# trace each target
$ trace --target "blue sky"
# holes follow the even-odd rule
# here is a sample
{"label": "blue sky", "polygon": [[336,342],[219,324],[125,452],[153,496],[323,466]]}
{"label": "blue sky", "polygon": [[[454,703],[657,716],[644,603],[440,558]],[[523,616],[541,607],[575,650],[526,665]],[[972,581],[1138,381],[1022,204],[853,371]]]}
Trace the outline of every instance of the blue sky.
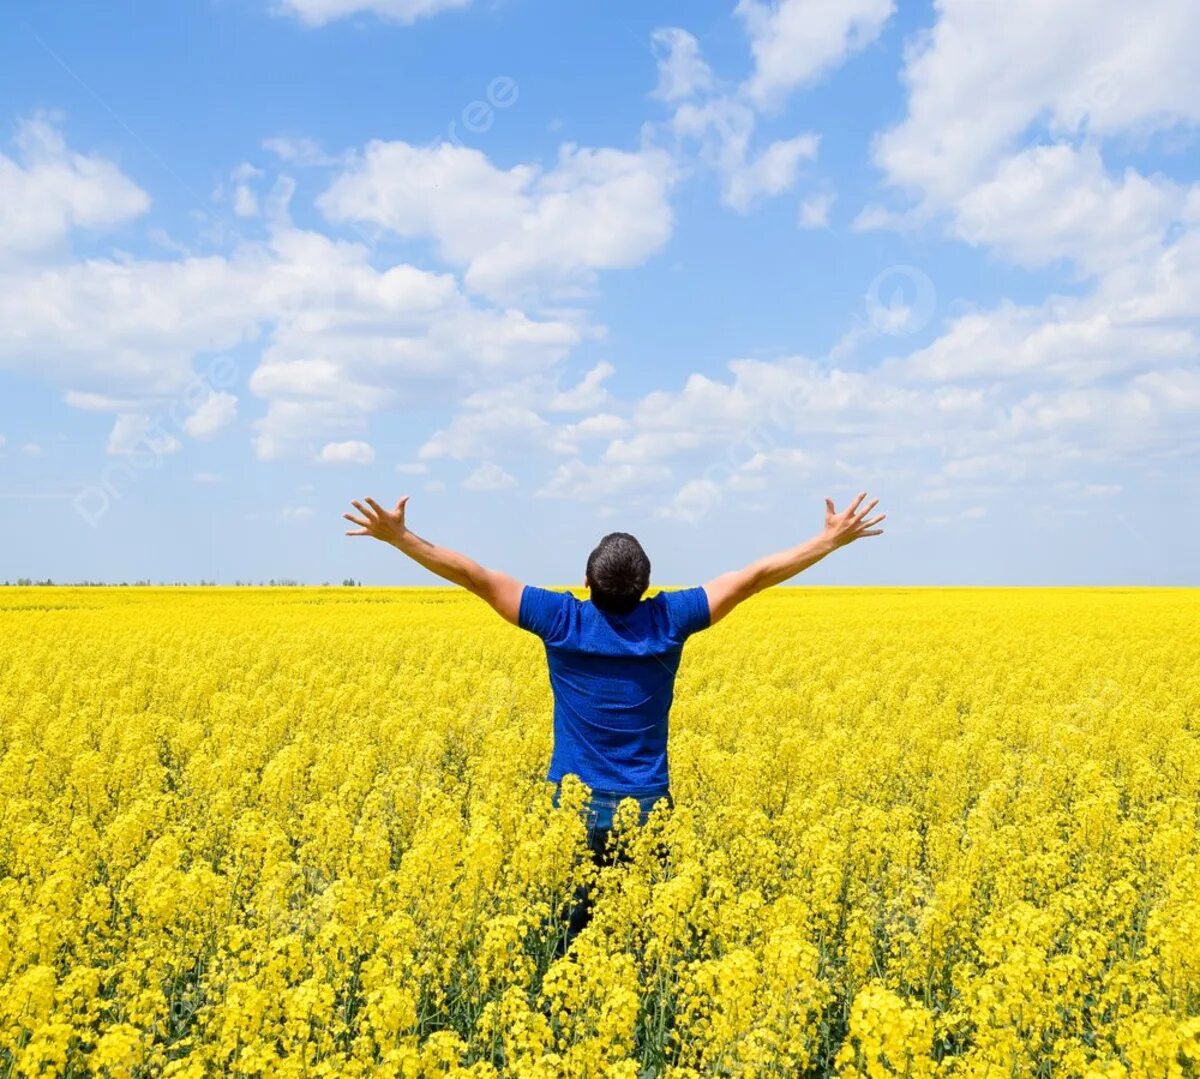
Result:
{"label": "blue sky", "polygon": [[642,537],[661,583],[689,584],[817,531],[826,493],[840,502],[864,487],[881,498],[889,529],[814,567],[805,584],[1196,584],[1196,456],[1200,393],[1199,7],[1177,0],[1130,6],[1089,0],[893,4],[882,0],[565,5],[541,0],[184,0],[136,9],[18,2],[5,7],[0,57],[0,578],[429,582],[388,548],[342,536],[348,498],[408,495],[413,530],[536,582],[575,582],[594,539],[616,528]]}

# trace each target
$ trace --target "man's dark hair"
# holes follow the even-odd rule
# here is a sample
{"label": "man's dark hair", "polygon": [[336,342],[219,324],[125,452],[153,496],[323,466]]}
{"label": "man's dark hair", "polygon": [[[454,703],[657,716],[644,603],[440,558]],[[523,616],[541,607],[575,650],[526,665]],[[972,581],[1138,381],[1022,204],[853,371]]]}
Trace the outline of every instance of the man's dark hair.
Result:
{"label": "man's dark hair", "polygon": [[628,533],[616,532],[604,536],[588,557],[586,572],[592,603],[602,611],[618,614],[628,613],[634,609],[649,586],[651,563],[638,540]]}

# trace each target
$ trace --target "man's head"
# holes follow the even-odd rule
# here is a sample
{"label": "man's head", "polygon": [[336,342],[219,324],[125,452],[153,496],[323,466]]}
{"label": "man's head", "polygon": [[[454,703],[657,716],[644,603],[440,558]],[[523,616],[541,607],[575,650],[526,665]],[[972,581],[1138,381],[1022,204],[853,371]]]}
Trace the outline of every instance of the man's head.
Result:
{"label": "man's head", "polygon": [[634,608],[649,585],[650,561],[637,539],[628,533],[616,532],[604,536],[587,560],[585,584],[589,587],[592,601],[598,609],[611,613],[627,613]]}

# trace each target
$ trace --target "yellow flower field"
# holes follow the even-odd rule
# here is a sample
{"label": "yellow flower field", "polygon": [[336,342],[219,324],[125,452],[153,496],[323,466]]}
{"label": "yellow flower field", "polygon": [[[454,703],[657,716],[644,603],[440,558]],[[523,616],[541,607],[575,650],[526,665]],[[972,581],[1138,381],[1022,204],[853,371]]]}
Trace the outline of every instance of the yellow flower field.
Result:
{"label": "yellow flower field", "polygon": [[559,810],[549,803],[550,698],[540,641],[505,624],[476,599],[447,589],[5,589],[0,592],[0,1076],[70,1075],[459,1076],[1190,1076],[1200,1069],[1200,594],[1186,590],[775,590],[687,643],[672,720],[671,764],[676,810],[621,832],[634,862],[602,871],[595,918],[564,959],[552,957],[561,906],[587,868],[577,789]]}

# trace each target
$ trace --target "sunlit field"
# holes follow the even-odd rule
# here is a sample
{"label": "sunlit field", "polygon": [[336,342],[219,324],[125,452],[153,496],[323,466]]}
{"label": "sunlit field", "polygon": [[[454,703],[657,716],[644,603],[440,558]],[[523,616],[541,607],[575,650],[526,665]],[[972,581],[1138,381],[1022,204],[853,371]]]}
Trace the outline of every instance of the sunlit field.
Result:
{"label": "sunlit field", "polygon": [[620,833],[633,862],[602,871],[594,919],[564,959],[553,956],[564,902],[589,867],[575,805],[552,809],[546,775],[551,706],[540,641],[503,623],[477,599],[445,589],[5,589],[0,598],[0,1075],[529,1076],[1188,1076],[1200,1069],[1200,594],[1184,590],[775,590],[686,644],[669,744],[676,809]]}

